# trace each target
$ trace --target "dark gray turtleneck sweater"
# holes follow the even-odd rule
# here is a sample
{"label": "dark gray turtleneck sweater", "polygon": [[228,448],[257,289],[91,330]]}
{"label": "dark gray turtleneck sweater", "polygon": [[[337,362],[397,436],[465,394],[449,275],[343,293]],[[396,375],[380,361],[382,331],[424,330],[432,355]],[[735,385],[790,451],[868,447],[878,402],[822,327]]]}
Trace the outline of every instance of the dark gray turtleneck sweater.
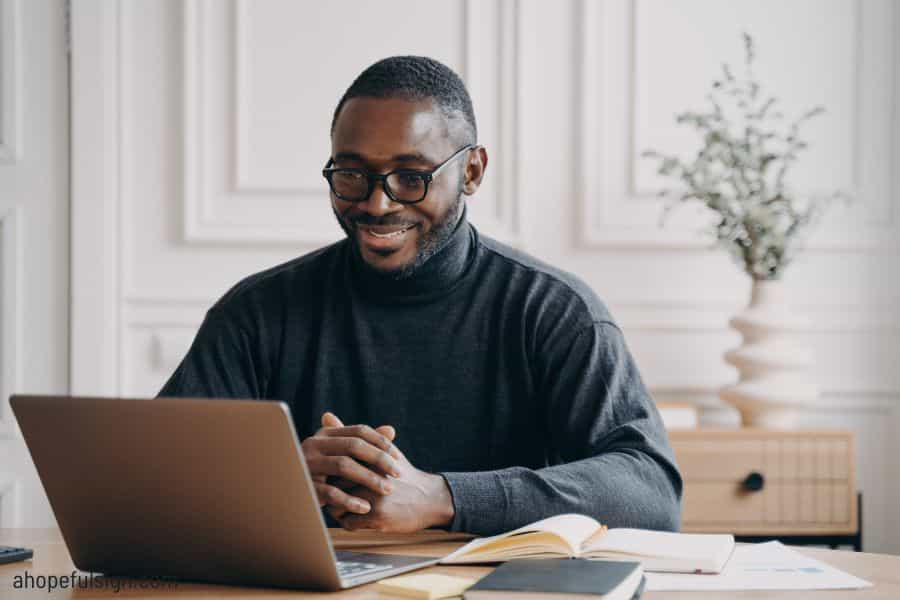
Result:
{"label": "dark gray turtleneck sweater", "polygon": [[582,281],[479,234],[463,217],[448,244],[409,279],[387,280],[367,268],[348,239],[242,280],[209,310],[190,350],[159,395],[278,399],[288,404],[301,440],[317,431],[323,411],[333,411],[347,424],[392,425],[397,429],[396,443],[417,468],[442,475],[450,486],[456,513],[451,529],[485,535],[509,530],[564,511],[587,514],[610,526],[676,530],[679,524],[682,483],[664,428],[620,332],[604,305]]}

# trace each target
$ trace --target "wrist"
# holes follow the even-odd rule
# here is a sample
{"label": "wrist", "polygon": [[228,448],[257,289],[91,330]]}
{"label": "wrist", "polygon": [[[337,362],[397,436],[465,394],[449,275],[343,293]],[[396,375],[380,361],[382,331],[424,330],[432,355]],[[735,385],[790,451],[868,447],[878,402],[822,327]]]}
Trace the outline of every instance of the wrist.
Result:
{"label": "wrist", "polygon": [[430,517],[425,526],[430,527],[449,528],[451,525],[455,516],[455,509],[453,503],[453,499],[448,484],[441,475],[429,474],[429,478],[431,482],[429,497],[431,506]]}

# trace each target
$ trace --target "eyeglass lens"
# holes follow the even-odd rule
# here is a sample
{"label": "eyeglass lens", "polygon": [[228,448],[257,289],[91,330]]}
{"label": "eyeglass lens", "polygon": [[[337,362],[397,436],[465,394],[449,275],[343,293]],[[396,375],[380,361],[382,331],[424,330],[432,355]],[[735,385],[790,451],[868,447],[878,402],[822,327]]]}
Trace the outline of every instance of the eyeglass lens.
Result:
{"label": "eyeglass lens", "polygon": [[[419,174],[404,172],[396,172],[388,175],[384,182],[390,193],[396,200],[411,202],[418,201],[424,197],[426,192],[426,182],[424,177]],[[332,173],[332,185],[336,194],[343,199],[350,201],[360,201],[366,199],[369,189],[369,180],[365,174],[359,171],[349,170],[338,170]]]}

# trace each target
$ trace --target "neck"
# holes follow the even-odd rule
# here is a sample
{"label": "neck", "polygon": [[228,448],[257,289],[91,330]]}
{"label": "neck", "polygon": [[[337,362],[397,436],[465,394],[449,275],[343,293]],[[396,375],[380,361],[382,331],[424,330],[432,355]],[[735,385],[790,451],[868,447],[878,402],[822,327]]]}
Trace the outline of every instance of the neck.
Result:
{"label": "neck", "polygon": [[452,288],[464,275],[474,255],[473,232],[467,221],[465,208],[461,214],[451,234],[442,247],[409,275],[401,278],[373,269],[361,257],[356,244],[350,243],[350,276],[355,287],[367,298],[377,300],[412,300],[439,294]]}

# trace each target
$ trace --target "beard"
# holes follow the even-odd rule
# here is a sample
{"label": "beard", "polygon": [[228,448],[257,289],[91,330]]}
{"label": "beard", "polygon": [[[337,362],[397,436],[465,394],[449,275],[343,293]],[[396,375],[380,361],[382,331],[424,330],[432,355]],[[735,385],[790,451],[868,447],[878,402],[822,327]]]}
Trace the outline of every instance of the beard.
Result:
{"label": "beard", "polygon": [[[464,207],[463,193],[460,189],[454,202],[440,221],[435,223],[428,231],[418,237],[416,241],[416,254],[413,260],[395,269],[382,269],[374,267],[363,260],[363,264],[377,274],[391,280],[402,280],[412,276],[434,256],[444,248],[452,236],[460,220]],[[358,225],[400,224],[396,219],[374,217],[365,213],[350,217],[342,217],[337,211],[332,202],[332,209],[340,226],[347,236],[357,255],[361,256],[358,239],[355,232]],[[403,224],[415,224],[403,220]]]}

